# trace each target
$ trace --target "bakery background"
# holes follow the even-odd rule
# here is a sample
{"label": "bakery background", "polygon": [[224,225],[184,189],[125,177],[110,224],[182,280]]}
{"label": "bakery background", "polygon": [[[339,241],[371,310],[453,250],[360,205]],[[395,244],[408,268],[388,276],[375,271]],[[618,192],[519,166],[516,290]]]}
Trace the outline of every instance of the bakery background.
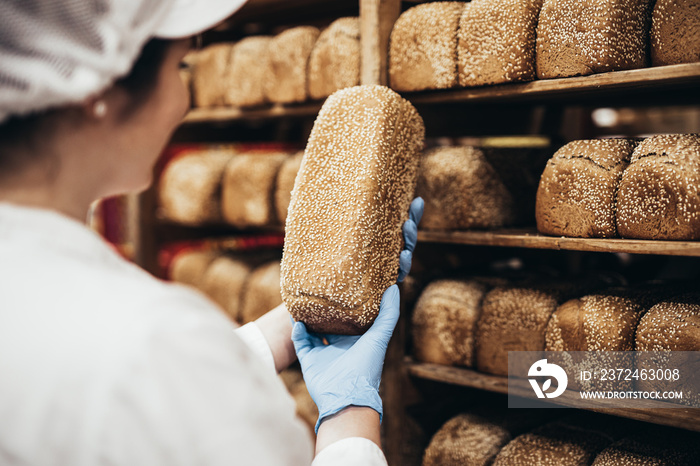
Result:
{"label": "bakery background", "polygon": [[[200,37],[199,49],[188,55],[182,76],[192,88],[193,106],[156,168],[154,187],[145,194],[105,200],[93,208],[92,224],[126,256],[158,276],[192,285],[211,297],[233,320],[244,323],[280,303],[279,271],[286,207],[303,148],[323,99],[335,89],[358,84],[388,84],[413,103],[425,121],[427,140],[417,192],[427,199],[413,269],[402,290],[403,315],[387,355],[383,385],[385,408],[383,447],[390,464],[533,464],[532,455],[549,455],[553,464],[630,464],[630,458],[673,458],[680,464],[696,464],[700,417],[691,409],[591,412],[570,409],[551,412],[507,412],[503,340],[510,349],[652,349],[651,334],[669,335],[683,327],[688,340],[696,341],[700,298],[689,294],[679,314],[666,303],[678,294],[697,290],[700,227],[688,218],[691,237],[666,239],[619,237],[614,201],[625,172],[634,175],[636,148],[653,144],[655,135],[700,133],[700,5],[691,1],[610,1],[607,9],[588,11],[588,2],[568,0],[511,0],[459,2],[252,0],[229,21]],[[535,208],[545,203],[543,183],[558,176],[570,183],[604,187],[577,199],[570,191],[549,186],[550,220],[595,211],[599,215],[582,226],[609,226],[575,230],[570,222],[544,221]],[[316,413],[298,372],[292,370],[282,375],[304,418],[313,425]],[[687,136],[688,155],[681,155],[689,186],[698,186],[698,137]],[[582,343],[557,336],[570,325],[566,314],[594,324]],[[592,32],[592,17],[608,25],[613,40],[602,41]],[[575,153],[585,152],[588,159],[567,156],[565,145],[573,142]],[[605,147],[587,140],[616,137]],[[666,338],[658,349],[673,349],[673,342]],[[654,297],[642,293],[653,279]],[[601,338],[600,331],[621,335],[615,339]],[[616,160],[614,171],[600,160]],[[688,189],[691,206],[698,196]],[[553,222],[565,230],[551,232]]]}

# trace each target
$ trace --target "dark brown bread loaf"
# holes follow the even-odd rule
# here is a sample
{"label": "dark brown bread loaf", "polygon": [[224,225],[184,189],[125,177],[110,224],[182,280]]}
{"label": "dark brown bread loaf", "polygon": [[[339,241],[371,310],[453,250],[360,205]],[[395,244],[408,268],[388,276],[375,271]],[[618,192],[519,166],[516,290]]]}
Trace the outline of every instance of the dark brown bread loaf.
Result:
{"label": "dark brown bread loaf", "polygon": [[515,203],[513,197],[487,159],[481,149],[468,146],[459,147],[439,147],[428,151],[422,156],[416,193],[425,200],[425,211],[420,225],[423,230],[442,230],[484,228],[495,228],[511,224],[516,220]]}
{"label": "dark brown bread loaf", "polygon": [[539,232],[556,236],[612,238],[617,236],[615,217],[617,189],[624,170],[628,165],[631,155],[636,145],[636,141],[625,139],[574,140],[558,150],[549,161],[542,175],[537,193],[536,208],[537,227]]}
{"label": "dark brown bread loaf", "polygon": [[310,26],[301,26],[286,30],[273,38],[269,43],[270,63],[270,73],[264,77],[264,89],[267,100],[274,103],[289,103],[302,102],[307,99],[307,68],[310,54],[320,33],[318,28]]}
{"label": "dark brown bread loaf", "polygon": [[599,452],[611,443],[613,439],[607,434],[581,426],[562,422],[553,422],[517,437],[505,446],[498,454],[493,464],[495,466],[558,466],[562,465],[573,466],[587,466],[591,464]]}
{"label": "dark brown bread loaf", "polygon": [[244,107],[254,106],[263,104],[267,101],[265,96],[264,83],[271,73],[270,60],[270,43],[272,38],[268,36],[254,36],[243,39],[234,45],[232,53],[233,57],[227,74],[226,89],[224,96],[224,103],[231,106]]}
{"label": "dark brown bread loaf", "polygon": [[400,91],[414,91],[428,89],[442,89],[454,87],[458,85],[456,60],[457,52],[457,32],[460,17],[465,6],[465,2],[436,2],[417,5],[404,12],[395,23],[391,34],[389,56],[389,75],[391,88]]}
{"label": "dark brown bread loaf", "polygon": [[348,17],[336,20],[326,29],[322,31],[310,55],[308,67],[308,88],[309,96],[313,99],[323,99],[338,90],[360,84],[360,28],[359,17]]}
{"label": "dark brown bread loaf", "polygon": [[166,166],[160,178],[158,188],[159,214],[170,220],[187,225],[197,225],[221,221],[221,185],[224,169],[234,155],[234,150],[222,150],[220,151],[205,151],[184,155],[173,160]]}
{"label": "dark brown bread loaf", "polygon": [[617,228],[621,237],[630,238],[672,240],[700,240],[700,134],[685,134],[683,135],[662,135],[650,137],[641,142],[633,152],[631,163],[622,176],[617,197]]}
{"label": "dark brown bread loaf", "polygon": [[286,159],[283,163],[278,172],[275,189],[275,208],[279,222],[282,226],[286,221],[288,208],[291,200],[292,192],[297,174],[301,166],[304,152],[300,152]]}
{"label": "dark brown bread loaf", "polygon": [[304,322],[312,332],[357,334],[365,331],[376,318],[383,293],[397,279],[399,254],[403,246],[402,229],[414,191],[420,152],[423,144],[424,128],[421,118],[411,104],[389,89],[381,86],[360,86],[338,91],[325,102],[314,124],[296,180],[288,213],[282,269],[282,293],[285,304],[295,319]]}
{"label": "dark brown bread loaf", "polygon": [[261,265],[253,270],[246,281],[241,302],[240,321],[244,324],[255,320],[282,303],[280,287],[280,262],[277,260]]}
{"label": "dark brown bread loaf", "polygon": [[488,288],[486,284],[476,280],[442,279],[429,284],[422,293],[415,306],[412,317],[412,330],[415,358],[420,361],[438,364],[451,365],[473,366],[476,326],[481,310],[481,302]]}
{"label": "dark brown bread loaf", "polygon": [[650,35],[651,51],[651,61],[653,66],[670,65],[684,63],[691,63],[700,61],[700,3],[696,0],[656,0],[652,15],[652,23]]}
{"label": "dark brown bread loaf", "polygon": [[631,435],[615,442],[599,453],[592,465],[596,466],[696,466],[700,455],[700,448],[698,444],[697,433],[677,430],[663,430],[659,428],[652,428],[643,433]]}
{"label": "dark brown bread loaf", "polygon": [[537,43],[536,58],[537,74],[540,79],[566,77],[620,70],[642,68],[647,65],[647,44],[652,0],[544,0],[537,28]]}
{"label": "dark brown bread loaf", "polygon": [[459,86],[477,86],[519,81],[530,81],[536,79],[535,58],[536,30],[539,13],[543,0],[473,0],[465,5],[459,25],[458,60]]}
{"label": "dark brown bread loaf", "polygon": [[504,446],[512,439],[511,434],[502,424],[475,414],[468,413],[456,416],[444,424],[432,438],[423,458],[423,466],[489,466],[500,450]]}
{"label": "dark brown bread loaf", "polygon": [[224,96],[228,80],[228,75],[232,62],[232,57],[233,43],[221,43],[209,46],[196,53],[191,65],[192,87],[194,106],[199,107],[205,107],[220,106],[224,104]]}
{"label": "dark brown bread loaf", "polygon": [[289,156],[285,153],[252,153],[235,156],[226,167],[223,179],[222,196],[222,213],[225,221],[237,227],[260,227],[277,223],[275,207],[273,201],[277,175],[282,164]]}

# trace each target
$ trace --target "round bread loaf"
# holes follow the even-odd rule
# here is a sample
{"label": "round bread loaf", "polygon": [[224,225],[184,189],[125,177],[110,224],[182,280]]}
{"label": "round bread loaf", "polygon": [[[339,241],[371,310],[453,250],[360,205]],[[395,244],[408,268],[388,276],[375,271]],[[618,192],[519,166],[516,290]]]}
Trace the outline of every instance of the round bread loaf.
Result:
{"label": "round bread loaf", "polygon": [[159,215],[169,220],[188,225],[200,225],[206,223],[221,221],[221,183],[225,167],[233,157],[234,152],[229,150],[205,151],[182,155],[167,164],[160,178],[158,187]]}
{"label": "round bread loaf", "polygon": [[169,266],[169,278],[174,281],[192,286],[201,290],[203,289],[203,279],[206,270],[214,260],[218,257],[219,253],[214,251],[185,250],[177,254],[173,257]]}
{"label": "round bread loaf", "polygon": [[240,323],[242,321],[241,316],[241,303],[244,286],[252,270],[252,264],[248,261],[230,256],[226,255],[222,255],[214,260],[207,269],[202,280],[202,290],[225,310],[228,316],[233,320]]}
{"label": "round bread loaf", "polygon": [[224,97],[224,104],[239,107],[247,107],[260,105],[267,102],[265,94],[264,84],[271,74],[270,57],[270,43],[272,38],[268,36],[255,36],[245,38],[235,44],[232,51],[232,57],[227,76]]}
{"label": "round bread loaf", "polygon": [[542,175],[537,193],[536,208],[537,229],[541,233],[558,236],[611,238],[617,236],[615,217],[617,189],[624,169],[628,166],[632,152],[636,145],[635,141],[624,139],[575,140],[560,148],[549,161]]}
{"label": "round bread loaf", "polygon": [[192,69],[192,89],[194,106],[199,107],[203,107],[220,106],[224,104],[224,96],[227,84],[227,76],[231,66],[232,60],[233,43],[221,43],[208,46],[197,53],[191,65]]}
{"label": "round bread loaf", "polygon": [[562,465],[573,466],[587,466],[591,464],[598,453],[611,443],[612,438],[601,432],[562,422],[553,422],[517,437],[505,446],[498,454],[493,464],[495,466],[558,466]]}
{"label": "round bread loaf", "polygon": [[407,218],[417,176],[417,170],[424,137],[423,121],[413,106],[393,91],[383,86],[368,85],[349,88],[337,92],[325,102],[314,124],[296,180],[288,213],[282,268],[282,291],[285,304],[294,318],[305,323],[311,332],[357,334],[362,333],[375,321],[383,294],[398,279],[399,255],[403,245],[402,227]]}
{"label": "round bread loaf", "polygon": [[648,432],[629,436],[613,443],[600,452],[591,465],[595,466],[692,466],[697,464],[700,451],[697,440],[697,433],[672,430],[650,429]]}
{"label": "round bread loaf", "polygon": [[664,391],[671,390],[683,392],[683,398],[669,401],[700,407],[700,396],[696,390],[700,384],[700,375],[694,358],[682,358],[670,359],[669,351],[684,351],[693,352],[700,351],[700,296],[691,294],[663,301],[652,307],[640,320],[636,334],[636,352],[656,352],[637,358],[637,368],[645,371],[661,369],[678,369],[683,376],[677,381],[654,378],[638,379],[637,388],[643,391]]}
{"label": "round bread loaf", "polygon": [[537,27],[536,38],[537,47],[536,54],[537,75],[541,79],[566,77],[620,70],[642,68],[647,65],[647,46],[651,4],[650,0],[599,0],[591,1],[569,0],[544,0]]}
{"label": "round bread loaf", "polygon": [[275,207],[277,218],[282,225],[286,224],[287,213],[291,200],[292,192],[297,174],[301,166],[303,158],[304,152],[302,150],[293,156],[287,158],[283,163],[278,172],[275,189]]}
{"label": "round bread loaf", "polygon": [[478,86],[519,81],[530,81],[536,79],[535,58],[536,28],[542,0],[473,0],[465,5],[459,24],[459,38],[457,50],[459,86]]}
{"label": "round bread loaf", "polygon": [[289,103],[302,102],[307,99],[307,68],[310,54],[320,33],[318,28],[310,26],[302,26],[289,29],[279,34],[272,39],[269,46],[270,56],[270,73],[264,77],[264,89],[267,100],[274,103]]}
{"label": "round bread loaf", "polygon": [[641,142],[633,152],[631,163],[622,175],[617,196],[617,225],[619,234],[623,237],[628,238],[671,240],[691,240],[700,239],[700,134],[685,134],[683,135],[662,135],[650,137]]}
{"label": "round bread loaf", "polygon": [[254,269],[249,276],[244,288],[241,306],[240,321],[244,324],[255,320],[274,308],[282,304],[282,300],[280,288],[280,261],[273,261],[262,265]]}
{"label": "round bread loaf", "polygon": [[321,33],[310,55],[308,67],[308,88],[309,96],[313,99],[322,99],[329,96],[337,90],[360,84],[360,28],[359,17],[348,17],[336,20]]}
{"label": "round bread loaf", "polygon": [[481,310],[481,303],[488,286],[475,280],[454,280],[446,279],[435,281],[427,286],[416,303],[411,320],[415,356],[417,360],[436,364],[473,366],[476,326]]}
{"label": "round bread loaf", "polygon": [[420,225],[423,230],[444,230],[482,228],[494,228],[512,224],[515,220],[514,200],[493,168],[488,162],[480,149],[468,146],[459,147],[440,147],[427,151],[421,158],[418,180],[415,194],[424,198],[425,204],[425,212]]}
{"label": "round bread loaf", "polygon": [[432,438],[424,454],[422,466],[489,466],[502,447],[511,440],[511,434],[506,428],[499,424],[480,416],[468,413],[456,416],[443,425]]}
{"label": "round bread loaf", "polygon": [[414,91],[428,89],[444,89],[458,86],[456,61],[457,49],[457,34],[459,19],[465,6],[465,2],[436,2],[417,5],[404,12],[395,22],[390,38],[389,61],[389,77],[391,87],[398,91]]}
{"label": "round bread loaf", "polygon": [[651,51],[652,66],[670,65],[684,63],[692,63],[700,61],[700,3],[696,0],[656,0],[652,15],[652,23],[650,35]]}
{"label": "round bread loaf", "polygon": [[225,221],[237,227],[261,227],[277,223],[275,208],[273,203],[277,174],[283,163],[289,156],[284,153],[250,153],[234,157],[227,165],[224,174],[222,192],[222,213]]}

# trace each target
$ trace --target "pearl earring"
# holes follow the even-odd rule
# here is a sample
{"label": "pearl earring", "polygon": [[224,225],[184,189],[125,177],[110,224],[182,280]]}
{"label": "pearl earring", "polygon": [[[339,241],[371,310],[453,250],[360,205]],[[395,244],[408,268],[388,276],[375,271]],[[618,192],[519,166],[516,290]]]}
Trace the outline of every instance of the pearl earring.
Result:
{"label": "pearl earring", "polygon": [[98,100],[94,103],[93,108],[93,113],[94,117],[100,119],[105,117],[107,113],[107,105],[105,101],[103,100]]}

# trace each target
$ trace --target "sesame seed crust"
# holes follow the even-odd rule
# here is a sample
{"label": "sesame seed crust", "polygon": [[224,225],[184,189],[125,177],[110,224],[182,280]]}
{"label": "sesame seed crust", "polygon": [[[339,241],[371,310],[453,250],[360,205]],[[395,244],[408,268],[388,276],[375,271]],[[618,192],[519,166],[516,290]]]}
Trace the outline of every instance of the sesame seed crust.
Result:
{"label": "sesame seed crust", "polygon": [[329,96],[335,91],[360,84],[360,28],[359,17],[347,17],[336,20],[321,32],[311,52],[308,65],[308,94],[313,99],[321,99]]}
{"label": "sesame seed crust", "polygon": [[617,236],[616,220],[616,196],[620,179],[624,170],[628,166],[632,152],[638,143],[634,140],[624,139],[574,140],[559,149],[549,161],[540,179],[536,203],[536,216],[538,232],[556,236],[613,238]]}
{"label": "sesame seed crust", "polygon": [[305,323],[311,332],[357,334],[364,332],[376,318],[383,292],[397,279],[399,254],[403,244],[402,226],[407,217],[415,186],[420,151],[423,145],[424,129],[422,120],[411,104],[386,87],[372,85],[352,87],[336,92],[324,104],[314,124],[296,180],[288,213],[281,279],[284,302],[294,318]]}
{"label": "sesame seed crust", "polygon": [[629,166],[622,175],[617,196],[617,226],[619,234],[626,238],[673,240],[700,240],[700,134],[674,134],[653,136],[646,139],[635,149]]}
{"label": "sesame seed crust", "polygon": [[544,0],[537,28],[537,42],[536,59],[537,75],[541,79],[567,77],[619,70],[642,68],[647,66],[647,45],[652,1],[648,0]]}
{"label": "sesame seed crust", "polygon": [[273,37],[267,36],[251,36],[243,39],[235,44],[232,51],[233,56],[231,60],[226,78],[224,98],[224,104],[239,107],[246,107],[260,105],[267,102],[264,89],[264,82],[271,72],[270,63],[270,44]]}
{"label": "sesame seed crust", "polygon": [[459,23],[458,62],[459,86],[477,86],[510,82],[535,80],[535,59],[536,29],[540,10],[543,0],[473,0],[466,4]]}
{"label": "sesame seed crust", "polygon": [[615,442],[603,450],[591,465],[596,466],[649,466],[692,465],[697,463],[700,452],[697,442],[697,434],[693,432],[668,431],[653,427],[645,432],[631,435]]}
{"label": "sesame seed crust", "polygon": [[700,3],[696,0],[656,0],[652,15],[652,23],[650,35],[652,65],[657,66],[696,62],[700,61]]}
{"label": "sesame seed crust", "polygon": [[395,23],[390,37],[389,58],[389,77],[391,87],[399,91],[413,91],[429,89],[444,89],[457,86],[457,34],[459,19],[465,6],[465,2],[434,2],[417,5],[404,12]]}
{"label": "sesame seed crust", "polygon": [[270,61],[270,73],[264,76],[265,79],[263,85],[267,100],[276,103],[285,103],[304,102],[307,97],[307,68],[310,55],[320,33],[318,28],[311,26],[301,26],[286,30],[272,38],[269,45]]}
{"label": "sesame seed crust", "polygon": [[428,230],[441,230],[483,228],[496,228],[514,223],[516,216],[514,199],[495,170],[487,160],[483,151],[479,148],[468,146],[459,147],[439,147],[427,151],[421,158],[416,194],[424,198],[425,209],[420,228]]}

